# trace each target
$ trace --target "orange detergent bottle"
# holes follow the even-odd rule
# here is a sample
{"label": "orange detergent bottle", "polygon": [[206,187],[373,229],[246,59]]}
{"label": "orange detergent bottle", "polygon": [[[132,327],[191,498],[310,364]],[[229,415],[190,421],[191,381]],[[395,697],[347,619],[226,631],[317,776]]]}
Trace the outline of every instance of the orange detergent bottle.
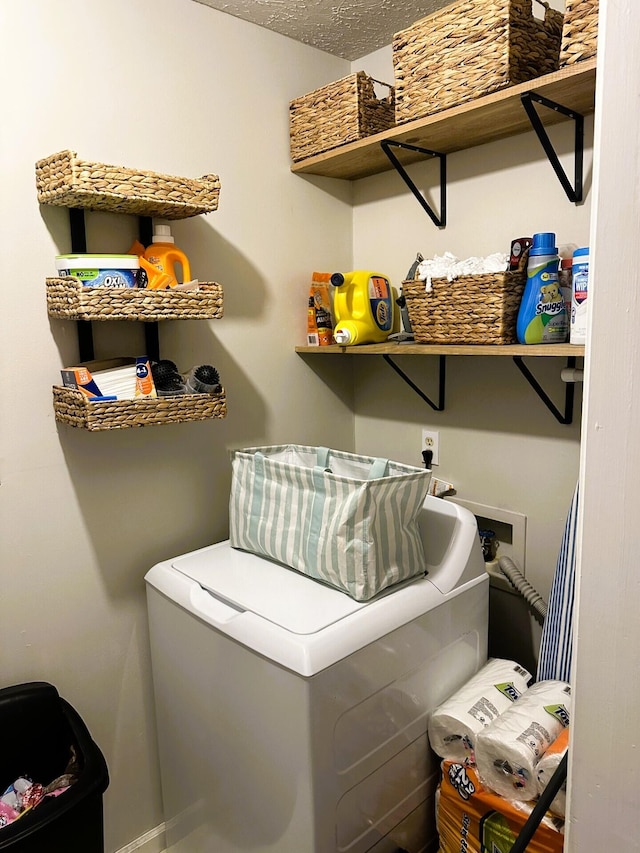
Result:
{"label": "orange detergent bottle", "polygon": [[[164,279],[164,286],[175,287],[178,283],[176,264],[182,266],[182,282],[187,282],[191,280],[191,276],[189,262],[185,254],[175,246],[169,225],[155,225],[154,232],[151,245],[146,248],[144,256],[160,273],[164,273],[170,279]],[[150,281],[149,286],[153,286]]]}

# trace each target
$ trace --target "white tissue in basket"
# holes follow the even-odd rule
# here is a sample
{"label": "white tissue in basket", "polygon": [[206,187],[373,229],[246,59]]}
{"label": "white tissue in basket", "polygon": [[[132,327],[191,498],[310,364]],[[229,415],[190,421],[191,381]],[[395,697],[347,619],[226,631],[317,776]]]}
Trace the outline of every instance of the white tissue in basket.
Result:
{"label": "white tissue in basket", "polygon": [[425,281],[427,291],[431,290],[431,282],[433,278],[447,278],[450,282],[462,275],[493,273],[505,271],[508,266],[508,255],[504,253],[494,253],[484,258],[472,257],[465,260],[460,260],[451,253],[447,252],[442,256],[436,256],[432,259],[425,259],[418,265],[417,277]]}

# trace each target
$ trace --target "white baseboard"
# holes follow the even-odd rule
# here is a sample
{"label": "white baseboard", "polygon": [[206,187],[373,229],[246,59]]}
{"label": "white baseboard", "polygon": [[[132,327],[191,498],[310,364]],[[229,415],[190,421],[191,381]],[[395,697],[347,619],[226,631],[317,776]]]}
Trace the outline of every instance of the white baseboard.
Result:
{"label": "white baseboard", "polygon": [[163,823],[148,831],[141,836],[119,849],[116,853],[163,853],[166,847],[165,834],[165,824]]}

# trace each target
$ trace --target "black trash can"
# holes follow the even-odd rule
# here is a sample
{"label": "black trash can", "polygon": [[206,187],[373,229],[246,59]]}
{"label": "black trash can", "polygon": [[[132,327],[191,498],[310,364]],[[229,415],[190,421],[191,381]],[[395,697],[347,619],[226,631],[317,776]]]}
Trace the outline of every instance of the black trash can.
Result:
{"label": "black trash can", "polygon": [[109,783],[107,766],[101,751],[92,739],[86,726],[74,708],[60,696],[54,686],[45,682],[33,682],[0,689],[0,729],[2,740],[0,756],[0,795],[18,778],[25,776],[45,786],[64,773],[70,758],[72,744],[78,759],[78,778],[67,790],[55,797],[46,797],[34,808],[0,830],[0,850],[15,853],[104,853],[103,814],[102,796]]}

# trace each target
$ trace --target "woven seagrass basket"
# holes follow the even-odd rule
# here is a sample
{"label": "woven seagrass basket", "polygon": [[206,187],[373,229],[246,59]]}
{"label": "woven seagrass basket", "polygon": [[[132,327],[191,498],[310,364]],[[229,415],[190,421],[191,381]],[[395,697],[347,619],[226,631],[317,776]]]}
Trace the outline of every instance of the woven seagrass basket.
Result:
{"label": "woven seagrass basket", "polygon": [[171,289],[161,290],[126,288],[85,287],[78,279],[71,277],[52,277],[46,279],[46,293],[48,314],[53,317],[71,320],[132,320],[147,321],[193,319],[217,319],[223,316],[223,286],[213,282],[200,282],[197,290],[191,291]]}
{"label": "woven seagrass basket", "polygon": [[515,84],[558,70],[563,20],[563,14],[549,8],[547,3],[537,0],[545,9],[544,21],[533,16],[532,0],[457,0],[442,9],[418,21],[408,28],[394,35],[392,46],[396,89],[396,123],[400,124],[432,114]]}
{"label": "woven seagrass basket", "polygon": [[38,161],[36,165],[36,182],[38,201],[42,204],[110,211],[171,219],[181,219],[217,210],[221,183],[217,175],[207,175],[197,179],[191,179],[80,160],[74,151],[65,150]]}
{"label": "woven seagrass basket", "polygon": [[560,54],[560,66],[563,67],[595,56],[597,52],[598,6],[598,0],[566,0],[562,40]]}
{"label": "woven seagrass basket", "polygon": [[217,394],[188,394],[171,397],[124,399],[111,401],[91,402],[81,391],[63,386],[53,386],[54,409],[56,421],[72,426],[93,431],[110,430],[222,418],[226,417],[226,398],[224,390]]}
{"label": "woven seagrass basket", "polygon": [[[373,79],[362,70],[291,101],[289,109],[291,158],[295,162],[345,144],[390,129],[394,124],[394,87]],[[376,83],[388,89],[390,94],[382,98],[376,96],[375,87]]]}
{"label": "woven seagrass basket", "polygon": [[450,281],[446,278],[432,278],[430,290],[426,288],[425,281],[418,279],[404,281],[402,285],[414,338],[417,343],[478,345],[517,343],[516,326],[519,309],[527,278],[526,267],[529,252],[523,254],[518,270],[462,276]]}

